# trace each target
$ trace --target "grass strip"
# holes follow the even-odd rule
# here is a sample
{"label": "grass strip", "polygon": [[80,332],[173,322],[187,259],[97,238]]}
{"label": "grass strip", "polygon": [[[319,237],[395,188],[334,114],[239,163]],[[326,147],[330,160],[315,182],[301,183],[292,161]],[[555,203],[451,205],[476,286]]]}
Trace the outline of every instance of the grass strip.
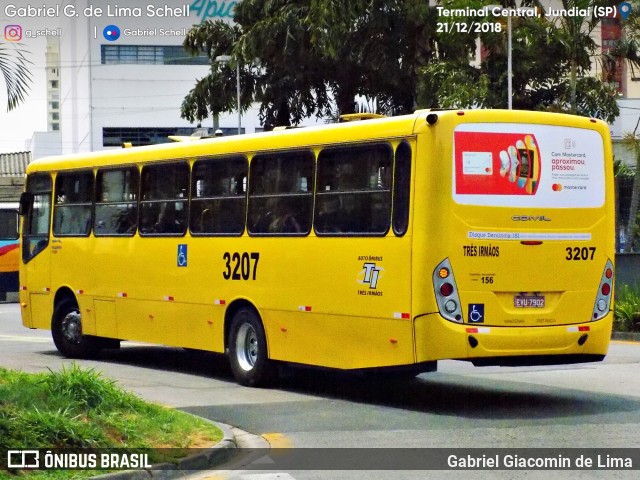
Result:
{"label": "grass strip", "polygon": [[[57,448],[124,449],[147,449],[152,463],[171,462],[188,455],[187,449],[211,446],[222,438],[222,432],[212,424],[182,412],[144,401],[135,395],[119,388],[114,381],[104,377],[93,369],[81,369],[76,363],[61,371],[36,374],[30,374],[0,368],[0,451],[11,449],[53,449]],[[97,471],[26,471],[9,472],[0,470],[0,480],[24,478],[26,479],[85,478],[101,473]]]}

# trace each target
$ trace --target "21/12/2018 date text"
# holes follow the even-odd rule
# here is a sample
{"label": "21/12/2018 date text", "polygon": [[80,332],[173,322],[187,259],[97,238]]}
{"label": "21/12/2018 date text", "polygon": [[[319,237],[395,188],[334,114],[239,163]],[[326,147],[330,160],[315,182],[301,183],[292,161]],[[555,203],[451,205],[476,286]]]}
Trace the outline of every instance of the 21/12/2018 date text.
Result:
{"label": "21/12/2018 date text", "polygon": [[484,22],[471,22],[467,23],[461,22],[437,22],[437,33],[497,33],[502,32],[503,27],[501,23],[495,22],[496,23]]}

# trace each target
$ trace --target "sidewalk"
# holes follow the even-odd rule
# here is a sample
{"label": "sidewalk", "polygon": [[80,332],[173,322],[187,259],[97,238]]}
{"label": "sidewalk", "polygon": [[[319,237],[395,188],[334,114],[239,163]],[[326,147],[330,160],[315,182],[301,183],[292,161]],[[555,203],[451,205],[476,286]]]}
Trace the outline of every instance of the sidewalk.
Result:
{"label": "sidewalk", "polygon": [[631,341],[640,342],[640,333],[628,332],[613,332],[612,335],[611,339],[614,340],[627,341]]}
{"label": "sidewalk", "polygon": [[[177,465],[168,463],[155,465],[150,470],[130,470],[100,475],[91,478],[98,480],[169,480],[179,478],[184,478],[192,480],[205,479],[217,474],[220,470],[213,470],[233,460],[235,464],[242,465],[253,460],[252,452],[263,451],[270,448],[269,442],[262,437],[225,424],[212,422],[224,432],[223,438],[218,444],[207,450],[182,459]],[[238,449],[242,449],[242,454],[238,456]]]}

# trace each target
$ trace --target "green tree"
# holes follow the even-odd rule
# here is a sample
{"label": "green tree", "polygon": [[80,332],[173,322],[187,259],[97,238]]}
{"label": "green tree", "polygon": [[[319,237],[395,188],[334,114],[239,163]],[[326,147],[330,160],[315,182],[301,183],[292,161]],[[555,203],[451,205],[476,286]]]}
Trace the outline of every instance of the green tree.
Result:
{"label": "green tree", "polygon": [[214,60],[221,55],[231,55],[242,67],[243,100],[247,92],[245,108],[250,104],[250,90],[261,103],[261,117],[264,122],[284,125],[298,122],[309,116],[334,116],[355,111],[355,95],[362,95],[377,99],[378,106],[387,113],[406,113],[416,108],[415,96],[419,67],[427,63],[435,44],[435,12],[422,0],[359,0],[355,1],[281,0],[269,1],[245,0],[236,6],[234,20],[236,25],[235,30],[221,22],[207,22],[191,30],[184,45],[191,52],[207,51],[212,63],[211,73],[196,85],[183,104],[182,115],[192,121],[205,119],[207,112],[227,112],[233,109],[230,103],[215,98],[218,92],[227,92],[220,83],[225,78],[224,67]]}
{"label": "green tree", "polygon": [[[570,112],[612,121],[619,113],[614,89],[601,79],[590,76],[590,71],[598,46],[589,35],[595,25],[578,16],[550,18],[545,16],[533,17],[512,17],[513,105],[516,109]],[[505,108],[507,104],[507,25],[503,18],[501,31],[482,33],[480,37],[485,54],[479,67],[472,66],[462,58],[455,61],[437,56],[424,70],[419,87],[419,97],[423,105],[433,107],[468,107]],[[536,7],[542,12],[542,5],[536,0],[518,2],[507,0],[504,5],[511,8],[518,6]],[[591,0],[564,0],[564,8],[583,7],[583,3],[596,4]],[[459,18],[454,21],[471,22],[496,22],[494,17],[484,18]],[[443,34],[443,37],[460,37],[458,31]],[[447,85],[446,77],[455,78],[455,86]]]}
{"label": "green tree", "polygon": [[[233,56],[233,62],[223,62],[218,58],[232,54],[234,47],[240,36],[240,30],[238,26],[233,26],[221,21],[213,21],[209,20],[190,30],[183,44],[186,50],[193,55],[197,55],[204,51],[209,57],[211,66],[209,75],[196,81],[196,85],[183,100],[181,108],[181,116],[192,122],[205,120],[210,114],[215,117],[220,113],[233,111],[237,104],[237,70],[235,66],[238,58]],[[254,93],[255,77],[251,75],[251,71],[247,65],[243,65],[241,72],[241,107],[245,110],[251,105]]]}
{"label": "green tree", "polygon": [[637,230],[637,224],[638,208],[640,204],[640,140],[635,131],[625,135],[624,142],[633,152],[636,165],[635,168],[633,184],[629,210],[629,217],[625,232],[627,241],[623,251],[628,252],[632,252],[635,241]]}
{"label": "green tree", "polygon": [[31,63],[26,57],[26,52],[20,48],[21,44],[11,43],[4,44],[0,43],[0,70],[4,78],[7,96],[7,111],[15,109],[24,100],[30,84],[32,80],[32,76],[28,68]]}
{"label": "green tree", "polygon": [[[423,0],[242,0],[235,9],[235,28],[219,22],[207,22],[193,29],[184,44],[191,52],[208,51],[212,66],[210,74],[199,82],[183,103],[182,115],[192,121],[205,119],[208,113],[232,112],[235,108],[235,65],[241,65],[242,108],[248,108],[253,97],[261,102],[261,120],[266,123],[286,125],[314,115],[324,117],[354,112],[356,94],[375,99],[380,113],[395,114],[411,112],[417,107],[469,107],[504,108],[507,104],[507,69],[506,24],[501,31],[482,33],[481,40],[487,54],[479,68],[469,65],[470,55],[475,51],[477,34],[438,30],[440,24],[448,20],[468,23],[472,21],[495,22],[495,18],[485,19],[439,17],[436,9]],[[513,103],[515,108],[560,111],[574,111],[582,115],[595,116],[611,121],[619,114],[613,90],[600,79],[590,77],[591,60],[597,46],[589,36],[589,26],[579,22],[564,24],[541,18],[517,17],[513,19]],[[486,0],[441,0],[442,4],[451,8],[469,7],[478,9],[486,4]],[[503,0],[506,6],[540,5],[537,0]],[[233,55],[231,66],[215,61],[221,55]],[[593,0],[564,0],[578,4]]]}
{"label": "green tree", "polygon": [[[625,36],[618,41],[614,49],[603,57],[605,73],[609,78],[613,78],[618,67],[618,60],[623,60],[633,70],[640,67],[640,18],[640,2],[635,1],[630,15],[624,25]],[[624,252],[632,252],[637,235],[638,226],[638,211],[640,204],[640,136],[637,131],[640,124],[640,118],[634,130],[626,134],[623,141],[633,153],[635,162],[635,169],[627,224],[625,230],[626,241]]]}

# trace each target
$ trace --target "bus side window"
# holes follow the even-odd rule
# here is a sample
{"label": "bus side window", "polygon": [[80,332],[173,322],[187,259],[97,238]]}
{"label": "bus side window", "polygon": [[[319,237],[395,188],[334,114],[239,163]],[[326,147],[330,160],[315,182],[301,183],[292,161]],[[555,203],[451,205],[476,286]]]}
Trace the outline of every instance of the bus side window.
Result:
{"label": "bus side window", "polygon": [[94,236],[129,236],[134,235],[137,227],[137,214],[138,210],[137,203],[138,196],[139,174],[138,169],[134,166],[121,169],[107,169],[99,170],[96,177],[96,199],[94,225]]}
{"label": "bus side window", "polygon": [[23,223],[22,256],[24,262],[27,263],[39,253],[45,249],[49,242],[50,215],[51,211],[52,193],[52,181],[49,175],[36,174],[28,177],[26,184],[26,192],[30,194],[28,198],[29,202],[23,210],[24,218]]}
{"label": "bus side window", "polygon": [[88,171],[59,173],[56,178],[55,185],[55,199],[53,229],[54,236],[86,236],[90,234],[94,186],[93,172]]}
{"label": "bus side window", "polygon": [[246,204],[248,165],[246,157],[223,157],[199,160],[194,164],[192,176],[191,193],[190,232],[195,235],[241,235],[244,231],[246,211]]}
{"label": "bus side window", "polygon": [[188,221],[189,169],[189,165],[186,161],[177,163],[161,164],[145,166],[142,170],[141,179],[140,226],[139,230],[142,235],[167,235],[180,236],[185,234]]}
{"label": "bus side window", "polygon": [[408,228],[409,216],[410,190],[411,164],[411,148],[408,142],[404,141],[398,145],[396,150],[395,161],[393,195],[393,228],[394,232],[397,236],[401,236],[405,234]]}
{"label": "bus side window", "polygon": [[18,219],[17,210],[13,209],[8,209],[0,208],[0,240],[18,240]]}
{"label": "bus side window", "polygon": [[314,163],[315,158],[313,152],[305,150],[285,152],[270,154],[258,154],[252,159],[250,169],[249,217],[248,228],[250,234],[275,235],[307,235],[311,227],[313,197]]}
{"label": "bus side window", "polygon": [[393,152],[389,144],[382,143],[346,147],[328,148],[321,151],[318,157],[318,174],[315,219],[314,227],[317,234],[322,235],[384,235],[389,230],[391,206],[391,172]]}

